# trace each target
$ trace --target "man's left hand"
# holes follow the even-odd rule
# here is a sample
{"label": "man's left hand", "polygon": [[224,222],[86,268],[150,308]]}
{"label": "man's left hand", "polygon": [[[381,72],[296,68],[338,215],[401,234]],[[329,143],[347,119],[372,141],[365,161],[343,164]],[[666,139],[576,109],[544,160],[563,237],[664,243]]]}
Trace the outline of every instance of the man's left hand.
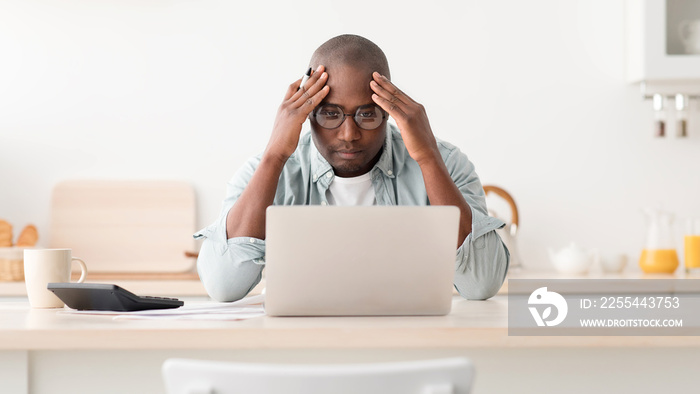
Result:
{"label": "man's left hand", "polygon": [[371,96],[374,102],[386,111],[395,120],[400,131],[407,150],[410,156],[420,165],[440,158],[436,140],[432,132],[425,109],[422,105],[416,102],[400,90],[390,81],[381,74],[374,72],[370,87],[376,93]]}

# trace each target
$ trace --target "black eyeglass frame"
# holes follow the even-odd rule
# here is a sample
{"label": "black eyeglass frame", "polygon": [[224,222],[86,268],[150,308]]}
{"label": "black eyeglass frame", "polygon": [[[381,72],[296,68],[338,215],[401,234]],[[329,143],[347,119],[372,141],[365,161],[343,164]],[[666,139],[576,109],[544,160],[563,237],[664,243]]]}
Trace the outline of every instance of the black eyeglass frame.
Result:
{"label": "black eyeglass frame", "polygon": [[[387,117],[387,112],[378,105],[374,104],[368,104],[358,107],[354,114],[345,114],[341,107],[335,104],[321,104],[315,108],[309,116],[309,118],[315,122],[321,127],[328,130],[333,130],[339,128],[344,122],[346,117],[352,117],[354,122],[360,129],[369,131],[378,129]],[[360,122],[358,122],[357,117],[360,111],[369,107],[373,107],[378,109],[382,115],[381,121],[377,127],[371,129],[367,129],[361,126]],[[330,107],[334,107],[338,109],[339,114],[342,114],[343,118],[341,122],[336,126],[331,128],[327,127],[321,125],[316,118],[319,110],[325,107]]]}

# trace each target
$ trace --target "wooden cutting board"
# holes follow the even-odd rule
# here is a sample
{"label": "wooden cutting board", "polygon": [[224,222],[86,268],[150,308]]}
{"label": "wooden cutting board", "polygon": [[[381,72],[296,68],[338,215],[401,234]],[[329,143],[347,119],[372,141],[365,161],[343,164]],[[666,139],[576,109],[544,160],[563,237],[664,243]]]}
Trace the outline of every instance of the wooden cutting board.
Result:
{"label": "wooden cutting board", "polygon": [[135,181],[81,180],[61,182],[54,187],[52,198],[50,241],[50,248],[71,248],[73,257],[79,257],[85,261],[89,272],[132,273],[168,273],[190,271],[194,265],[194,259],[185,257],[184,252],[196,250],[192,235],[195,231],[195,197],[193,188],[185,182],[171,181]]}

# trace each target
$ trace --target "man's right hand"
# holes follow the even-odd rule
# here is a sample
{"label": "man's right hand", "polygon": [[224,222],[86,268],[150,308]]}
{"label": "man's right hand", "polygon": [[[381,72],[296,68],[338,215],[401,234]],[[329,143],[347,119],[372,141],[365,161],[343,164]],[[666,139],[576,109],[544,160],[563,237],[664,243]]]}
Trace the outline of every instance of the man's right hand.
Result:
{"label": "man's right hand", "polygon": [[278,111],[271,137],[260,162],[247,185],[234,205],[229,211],[226,222],[227,238],[242,237],[265,238],[265,209],[273,203],[280,175],[287,160],[296,150],[300,137],[302,126],[309,114],[326,96],[330,89],[326,84],[328,77],[323,66],[319,66],[316,71],[307,81],[304,87],[299,89],[301,79],[291,84]]}
{"label": "man's right hand", "polygon": [[282,103],[278,110],[270,140],[263,155],[278,159],[284,164],[297,148],[303,123],[316,106],[322,101],[329,92],[329,88],[326,84],[328,76],[324,70],[324,66],[320,65],[307,81],[300,89],[301,78],[290,85]]}

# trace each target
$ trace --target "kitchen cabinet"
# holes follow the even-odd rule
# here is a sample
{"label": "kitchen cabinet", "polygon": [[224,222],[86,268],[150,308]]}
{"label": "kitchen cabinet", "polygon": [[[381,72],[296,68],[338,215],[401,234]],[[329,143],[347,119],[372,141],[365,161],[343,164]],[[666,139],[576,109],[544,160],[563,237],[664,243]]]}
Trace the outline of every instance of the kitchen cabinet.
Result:
{"label": "kitchen cabinet", "polygon": [[700,84],[700,52],[688,47],[700,45],[700,0],[627,0],[626,9],[627,80],[632,83],[644,82],[656,85],[673,84],[693,85]]}

